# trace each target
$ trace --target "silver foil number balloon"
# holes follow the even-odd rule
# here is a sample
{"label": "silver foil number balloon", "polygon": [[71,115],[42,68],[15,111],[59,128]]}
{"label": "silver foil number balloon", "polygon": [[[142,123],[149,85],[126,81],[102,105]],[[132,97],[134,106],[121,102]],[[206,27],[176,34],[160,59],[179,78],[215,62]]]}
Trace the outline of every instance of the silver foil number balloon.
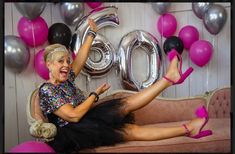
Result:
{"label": "silver foil number balloon", "polygon": [[167,12],[170,6],[170,3],[168,2],[159,2],[157,3],[152,3],[152,7],[154,10],[156,12],[160,14],[163,14]]}
{"label": "silver foil number balloon", "polygon": [[97,59],[99,60],[92,60],[89,55],[89,57],[87,60],[85,67],[84,65],[83,73],[90,75],[93,78],[103,77],[102,76],[110,71],[112,67],[115,62],[115,50],[112,44],[102,35],[98,33],[97,34],[97,35],[92,43],[91,52],[96,52],[101,57]]}
{"label": "silver foil number balloon", "polygon": [[[113,6],[108,6],[110,7],[103,7],[95,9],[92,11],[87,15],[83,17],[76,27],[75,32],[73,36],[72,50],[77,54],[87,35],[87,33],[89,29],[88,18],[91,18],[96,22],[98,30],[106,26],[112,26],[117,27],[119,24],[119,19],[117,15],[117,8]],[[103,76],[105,74],[110,70],[114,63],[115,59],[115,53],[114,49],[112,45],[105,37],[100,34],[97,33],[97,35],[92,44],[91,50],[95,52],[98,52],[101,56],[100,60],[98,61],[92,61],[89,57],[83,69],[83,73],[87,75],[88,74],[92,77],[96,78],[99,77]]]}
{"label": "silver foil number balloon", "polygon": [[208,2],[194,2],[196,3],[192,3],[192,9],[194,13],[198,18],[202,19],[205,13],[209,8],[212,4]]}
{"label": "silver foil number balloon", "polygon": [[[119,65],[119,71],[122,78],[122,82],[125,89],[138,90],[144,89],[144,88],[148,87],[157,81],[160,76],[161,72],[162,74],[161,57],[162,53],[157,40],[154,36],[149,33],[142,30],[135,30],[125,35],[120,42],[117,56]],[[142,82],[136,81],[134,78],[132,70],[132,58],[131,58],[135,48],[139,48],[138,47],[142,48],[143,50],[147,51],[149,58],[149,73],[148,78],[146,81]]]}
{"label": "silver foil number balloon", "polygon": [[65,23],[71,26],[77,24],[80,20],[84,14],[84,4],[82,3],[61,3],[60,6],[60,12],[61,16]]}
{"label": "silver foil number balloon", "polygon": [[215,4],[213,5],[208,9],[203,17],[203,22],[206,28],[210,33],[215,35],[219,33],[223,27],[226,21],[227,17],[227,13],[223,6]]}
{"label": "silver foil number balloon", "polygon": [[19,37],[11,35],[7,35],[6,37],[5,35],[4,45],[5,63],[6,67],[10,69],[12,71],[16,73],[18,73],[22,72],[23,69],[25,69],[29,62],[30,56],[29,50],[26,45]]}
{"label": "silver foil number balloon", "polygon": [[46,5],[46,3],[41,3],[37,2],[37,3],[35,2],[31,3],[27,2],[25,3],[21,3],[17,2],[19,3],[14,3],[18,11],[25,17],[31,20],[36,18],[36,17],[40,16],[40,15],[43,11]]}
{"label": "silver foil number balloon", "polygon": [[88,22],[88,18],[91,18],[96,22],[98,30],[106,26],[112,26],[117,27],[119,24],[119,19],[117,13],[117,8],[114,6],[107,6],[109,7],[105,7],[97,8],[93,10],[87,15],[83,17],[76,27],[75,30],[76,35],[77,35],[75,44],[73,49],[76,54],[77,52],[83,43],[87,35],[87,33],[90,28]]}

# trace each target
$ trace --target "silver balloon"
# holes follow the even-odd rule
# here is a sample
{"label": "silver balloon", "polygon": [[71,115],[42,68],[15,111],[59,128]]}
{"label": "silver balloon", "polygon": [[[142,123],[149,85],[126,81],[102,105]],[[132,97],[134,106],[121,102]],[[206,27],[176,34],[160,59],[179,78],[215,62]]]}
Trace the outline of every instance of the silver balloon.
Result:
{"label": "silver balloon", "polygon": [[202,19],[205,13],[209,8],[212,4],[213,3],[205,2],[194,2],[196,3],[192,3],[192,9],[195,14],[198,18]]}
{"label": "silver balloon", "polygon": [[26,45],[19,37],[11,35],[7,35],[9,36],[5,36],[4,49],[5,59],[5,63],[6,67],[10,69],[12,71],[16,73],[20,73],[23,69],[25,69],[29,62],[30,56],[29,50]]}
{"label": "silver balloon", "polygon": [[225,24],[225,23],[227,19],[227,13],[224,7],[220,5],[215,4],[213,5],[208,9],[203,17],[203,22],[206,28],[210,33],[215,35],[219,33]]}
{"label": "silver balloon", "polygon": [[84,74],[88,74],[91,76],[89,77],[95,78],[102,77],[110,71],[115,62],[116,57],[115,56],[115,50],[112,44],[102,35],[98,33],[97,34],[97,35],[92,43],[91,49],[91,52],[96,52],[100,57],[95,60],[92,60],[90,55],[89,58],[87,60],[85,65],[82,71],[83,71]]}
{"label": "silver balloon", "polygon": [[76,40],[74,47],[74,52],[77,53],[77,52],[83,43],[87,35],[87,33],[90,28],[88,22],[88,18],[91,18],[96,22],[98,30],[106,26],[112,26],[117,27],[119,24],[119,19],[117,13],[117,8],[114,6],[109,6],[107,7],[103,7],[97,8],[93,10],[87,15],[83,17],[75,28]]}
{"label": "silver balloon", "polygon": [[30,3],[28,2],[24,3],[20,3],[16,2],[18,3],[14,3],[18,11],[25,17],[31,20],[36,18],[36,17],[40,16],[40,15],[43,11],[46,5],[46,3],[38,3],[40,2],[34,3],[36,2]]}
{"label": "silver balloon", "polygon": [[84,4],[82,3],[60,3],[60,12],[61,16],[65,23],[71,26],[77,24],[84,14]]}
{"label": "silver balloon", "polygon": [[[127,34],[122,38],[120,42],[117,56],[119,65],[119,67],[118,71],[119,71],[122,78],[122,82],[125,89],[138,90],[140,90],[148,87],[157,81],[162,73],[161,58],[162,53],[157,40],[154,36],[147,32],[142,30],[136,30]],[[133,75],[132,68],[132,62],[131,64],[132,58],[132,54],[135,48],[139,48],[138,47],[142,48],[143,50],[147,51],[149,58],[149,71],[148,78],[146,81],[142,82],[136,81]]]}
{"label": "silver balloon", "polygon": [[152,3],[152,7],[154,10],[156,12],[160,14],[163,14],[167,12],[171,4],[172,3],[166,2],[159,2],[157,3]]}

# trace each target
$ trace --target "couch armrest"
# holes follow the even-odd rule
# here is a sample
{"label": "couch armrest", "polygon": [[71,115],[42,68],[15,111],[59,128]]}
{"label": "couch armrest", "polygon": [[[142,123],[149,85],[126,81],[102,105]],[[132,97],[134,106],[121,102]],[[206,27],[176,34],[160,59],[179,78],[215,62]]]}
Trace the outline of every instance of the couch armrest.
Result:
{"label": "couch armrest", "polygon": [[231,88],[229,87],[225,87],[227,88],[214,89],[216,90],[210,92],[209,91],[210,95],[208,99],[208,110],[210,118],[228,118],[230,117],[231,107]]}
{"label": "couch armrest", "polygon": [[[194,113],[197,107],[201,105],[206,105],[206,99],[202,96],[197,96],[195,97],[175,99],[166,98],[158,97],[154,99],[154,100],[144,107],[134,112],[136,124],[142,125],[145,124],[151,124],[165,122],[173,122],[185,120],[190,120],[195,117]],[[114,92],[112,94],[100,100],[100,102],[103,102],[112,99],[117,98],[121,98],[129,96],[135,93],[137,93],[136,92],[125,90],[122,90]]]}

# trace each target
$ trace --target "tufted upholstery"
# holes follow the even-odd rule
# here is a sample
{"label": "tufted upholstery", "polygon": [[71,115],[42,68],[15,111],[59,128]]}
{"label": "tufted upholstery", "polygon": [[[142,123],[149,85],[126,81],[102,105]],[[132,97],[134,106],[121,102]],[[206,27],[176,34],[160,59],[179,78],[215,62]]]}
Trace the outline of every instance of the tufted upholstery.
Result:
{"label": "tufted upholstery", "polygon": [[46,141],[46,142],[49,141],[53,140],[57,132],[56,126],[54,124],[50,123],[48,123],[48,121],[47,117],[44,116],[41,110],[39,100],[38,89],[36,89],[29,95],[28,100],[28,102],[26,108],[27,119],[30,126],[29,130],[31,135],[37,138],[37,140]]}
{"label": "tufted upholstery", "polygon": [[213,92],[211,97],[208,103],[208,110],[210,118],[228,118],[230,117],[231,105],[231,92],[230,88],[222,88],[224,89],[217,90]]}
{"label": "tufted upholstery", "polygon": [[43,114],[41,110],[39,100],[38,89],[37,89],[32,93],[31,98],[31,115],[34,119],[39,120],[41,120],[45,122],[48,122],[48,120]]}

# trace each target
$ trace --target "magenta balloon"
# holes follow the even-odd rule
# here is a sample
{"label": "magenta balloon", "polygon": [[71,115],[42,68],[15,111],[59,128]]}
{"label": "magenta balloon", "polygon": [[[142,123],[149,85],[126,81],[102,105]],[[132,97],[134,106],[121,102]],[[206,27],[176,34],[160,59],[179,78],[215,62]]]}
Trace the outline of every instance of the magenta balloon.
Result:
{"label": "magenta balloon", "polygon": [[177,23],[176,18],[172,15],[168,13],[161,15],[159,19],[158,20],[157,24],[157,28],[159,32],[162,36],[166,37],[166,38],[173,35],[175,32],[177,27]]}
{"label": "magenta balloon", "polygon": [[72,53],[72,59],[75,60],[76,56],[76,55],[73,51]]}
{"label": "magenta balloon", "polygon": [[210,60],[212,56],[213,48],[212,44],[209,42],[205,40],[199,40],[195,42],[191,45],[189,52],[189,56],[193,63],[201,67],[207,64]]}
{"label": "magenta balloon", "polygon": [[37,74],[45,80],[48,80],[49,78],[49,71],[47,67],[46,66],[46,62],[45,64],[43,55],[45,50],[43,49],[38,52],[37,53],[35,56],[34,61],[34,66],[37,73]]}
{"label": "magenta balloon", "polygon": [[93,9],[98,7],[103,3],[101,2],[87,2],[87,5],[91,8]]}
{"label": "magenta balloon", "polygon": [[199,33],[197,29],[194,26],[188,25],[186,26],[185,26],[180,30],[179,35],[179,36],[183,42],[185,48],[188,49],[189,49],[192,44],[196,41],[199,40]]}
{"label": "magenta balloon", "polygon": [[55,153],[55,152],[50,146],[43,142],[33,141],[27,141],[25,142],[20,144],[14,147],[10,150],[10,153]]}
{"label": "magenta balloon", "polygon": [[18,23],[18,32],[22,40],[28,45],[32,47],[33,47],[41,45],[47,41],[48,33],[48,28],[47,24],[43,18],[39,16],[39,17],[35,18],[37,19],[30,20],[22,16]]}

